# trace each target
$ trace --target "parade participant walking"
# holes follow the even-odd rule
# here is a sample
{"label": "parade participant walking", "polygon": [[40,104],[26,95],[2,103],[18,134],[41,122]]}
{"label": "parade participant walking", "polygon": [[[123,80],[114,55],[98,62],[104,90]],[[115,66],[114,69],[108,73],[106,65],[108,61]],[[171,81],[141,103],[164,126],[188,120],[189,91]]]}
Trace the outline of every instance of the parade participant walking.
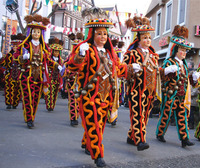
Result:
{"label": "parade participant walking", "polygon": [[30,128],[34,127],[34,123],[35,117],[42,92],[42,88],[46,94],[48,90],[48,76],[47,67],[49,68],[62,70],[62,66],[61,66],[56,62],[49,58],[50,53],[46,44],[44,41],[44,31],[46,30],[46,26],[49,22],[49,19],[36,14],[34,15],[28,15],[24,18],[27,23],[28,31],[28,35],[26,39],[20,44],[15,55],[14,55],[18,62],[21,66],[20,83],[22,94],[23,102],[24,118],[27,123],[27,127]]}
{"label": "parade participant walking", "polygon": [[[58,94],[59,90],[62,86],[62,79],[59,73],[59,69],[54,69],[50,68],[48,69],[49,75],[49,85],[47,94],[45,96],[46,109],[49,111],[53,111],[55,107]],[[60,65],[62,65],[63,61],[61,57],[61,52],[63,48],[63,41],[59,40],[58,38],[54,37],[53,39],[49,39],[49,45],[51,49],[51,54],[50,58],[54,61],[58,63]]]}
{"label": "parade participant walking", "polygon": [[155,52],[154,48],[151,45],[151,36],[150,32],[155,30],[149,24],[149,19],[145,17],[144,18],[137,16],[133,18],[126,21],[127,28],[131,28],[131,31],[137,33],[136,39],[130,45],[124,55],[124,61],[128,64],[136,63],[140,68],[134,72],[137,73],[128,81],[127,92],[129,100],[130,116],[130,120],[131,124],[128,132],[127,143],[129,144],[136,145],[138,151],[144,150],[149,148],[149,144],[146,141],[146,127],[156,94],[156,86],[158,87],[160,86],[155,84],[160,81],[157,80],[157,74],[159,77],[158,64],[158,60],[159,56]]}
{"label": "parade participant walking", "polygon": [[81,15],[88,20],[85,25],[86,27],[86,35],[87,39],[75,47],[72,53],[72,55],[68,63],[70,70],[79,72],[79,76],[77,80],[78,85],[78,91],[80,92],[79,103],[80,114],[82,119],[82,123],[85,130],[82,143],[82,147],[85,147],[90,153],[92,159],[95,160],[95,164],[99,167],[107,166],[103,158],[104,156],[104,147],[102,143],[104,130],[106,122],[107,116],[107,112],[110,106],[116,106],[119,97],[115,96],[114,94],[116,87],[116,82],[117,76],[120,77],[125,76],[125,77],[129,76],[131,71],[133,72],[133,68],[138,68],[138,66],[122,64],[119,60],[114,51],[110,40],[108,36],[108,32],[107,28],[111,27],[113,25],[108,18],[107,14],[99,8],[93,7],[95,8],[85,9]]}
{"label": "parade participant walking", "polygon": [[[79,111],[79,107],[77,99],[76,100],[74,91],[76,90],[77,82],[78,73],[70,70],[69,70],[67,65],[65,72],[66,80],[66,88],[68,95],[68,106],[70,121],[71,126],[75,126],[78,125]],[[84,36],[83,35],[81,32],[79,32],[75,35],[74,33],[69,34],[68,38],[69,37],[72,43],[72,50],[74,49],[76,45],[83,41]],[[65,62],[67,63],[69,61],[71,54],[68,59]]]}
{"label": "parade participant walking", "polygon": [[1,57],[0,55],[0,65],[4,67],[5,67],[5,73],[6,71],[5,78],[5,85],[4,89],[5,93],[5,104],[7,105],[6,109],[12,109],[10,108],[16,109],[19,103],[19,101],[21,97],[21,93],[20,84],[18,79],[20,72],[20,68],[14,60],[14,55],[13,55],[16,51],[19,44],[24,40],[26,36],[24,36],[20,33],[16,35],[11,35],[11,42],[12,48],[8,54],[7,53],[5,57]]}
{"label": "parade participant walking", "polygon": [[189,73],[187,63],[185,58],[186,56],[187,49],[191,49],[191,44],[184,39],[188,37],[188,31],[187,27],[176,25],[172,34],[174,35],[171,38],[171,42],[174,43],[171,50],[171,56],[164,61],[162,68],[165,68],[164,74],[161,74],[162,81],[162,94],[161,113],[156,132],[157,139],[162,142],[166,142],[164,136],[167,130],[168,124],[169,124],[170,116],[174,115],[175,120],[177,128],[178,136],[181,141],[182,147],[190,146],[195,145],[189,139],[188,117],[189,117],[191,93],[191,89],[190,82],[194,86],[197,82],[197,81],[200,76],[200,72],[194,72],[191,76]]}

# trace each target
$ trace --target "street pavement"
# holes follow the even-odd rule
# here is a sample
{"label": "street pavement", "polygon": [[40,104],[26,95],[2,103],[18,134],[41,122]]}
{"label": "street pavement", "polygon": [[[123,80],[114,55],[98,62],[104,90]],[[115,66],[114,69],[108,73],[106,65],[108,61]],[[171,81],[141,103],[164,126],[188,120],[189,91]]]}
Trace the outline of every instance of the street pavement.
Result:
{"label": "street pavement", "polygon": [[[85,154],[83,149],[81,147],[81,141],[83,133],[83,129],[81,125],[81,120],[79,117],[79,125],[75,127],[70,126],[69,115],[67,107],[67,99],[62,99],[59,95],[54,112],[48,112],[46,109],[44,99],[41,99],[36,116],[35,122],[35,127],[32,129],[28,129],[24,121],[23,116],[22,104],[21,101],[17,109],[7,110],[4,101],[3,91],[0,91],[0,168],[91,168],[96,167],[93,160],[91,160],[90,156]],[[137,151],[136,147],[126,143],[127,133],[130,125],[129,116],[129,109],[124,107],[120,107],[117,125],[113,127],[109,124],[106,125],[103,139],[104,149],[104,158],[108,168],[175,168],[200,168],[200,141],[194,138],[194,130],[190,130],[190,140],[196,144],[190,147],[182,148],[181,143],[178,139],[176,127],[170,125],[165,136],[167,143],[162,143],[156,140],[155,132],[158,119],[157,117],[150,118],[147,127],[147,142],[151,145],[149,149],[142,151]]]}

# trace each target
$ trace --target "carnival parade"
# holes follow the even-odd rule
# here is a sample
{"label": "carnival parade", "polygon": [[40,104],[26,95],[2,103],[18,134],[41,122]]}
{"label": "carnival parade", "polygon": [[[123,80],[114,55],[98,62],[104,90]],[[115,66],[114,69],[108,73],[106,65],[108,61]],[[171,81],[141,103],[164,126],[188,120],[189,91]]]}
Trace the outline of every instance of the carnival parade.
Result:
{"label": "carnival parade", "polygon": [[[28,135],[37,136],[38,146],[46,134],[37,135],[38,130],[48,129],[52,135],[51,128],[55,135],[41,146],[45,152],[45,146],[51,146],[54,151],[45,153],[46,158],[55,152],[57,155],[46,163],[38,165],[36,163],[24,164],[24,167],[36,167],[40,168],[53,167],[141,167],[166,167],[164,164],[157,165],[162,159],[153,162],[153,156],[167,156],[163,159],[169,159],[171,155],[182,156],[186,155],[191,160],[181,166],[177,162],[167,167],[198,167],[200,162],[196,160],[196,156],[200,156],[200,112],[199,107],[200,103],[200,45],[199,41],[200,35],[200,19],[195,13],[200,2],[193,3],[192,0],[169,0],[165,1],[149,0],[145,6],[147,10],[143,13],[138,13],[139,3],[132,1],[135,7],[132,12],[118,11],[117,4],[105,6],[94,0],[24,0],[20,1],[14,0],[7,0],[0,3],[2,7],[2,19],[0,33],[1,44],[0,57],[0,91],[2,98],[0,112],[2,113],[2,131],[7,128],[3,125],[4,122],[10,128],[13,124],[5,120],[12,120],[13,114],[17,114],[14,130],[28,133],[26,138],[27,149],[40,150],[36,145],[32,146],[28,139]],[[0,156],[5,157],[0,164],[2,168],[11,167],[24,168],[16,159],[11,163],[6,164],[6,155],[0,152]],[[61,150],[67,148],[65,161],[69,160],[66,165],[54,158],[65,158],[56,147],[62,144]],[[4,147],[5,137],[1,134],[0,146]],[[135,164],[131,157],[138,158],[137,163]],[[144,163],[150,159],[153,164]],[[83,164],[80,157],[85,157]],[[84,151],[81,153],[77,153],[73,151]],[[65,120],[65,124],[59,122]],[[4,153],[8,153],[5,147]],[[54,116],[53,120],[48,118]],[[62,134],[57,134],[62,130]],[[160,153],[165,150],[165,154]]]}

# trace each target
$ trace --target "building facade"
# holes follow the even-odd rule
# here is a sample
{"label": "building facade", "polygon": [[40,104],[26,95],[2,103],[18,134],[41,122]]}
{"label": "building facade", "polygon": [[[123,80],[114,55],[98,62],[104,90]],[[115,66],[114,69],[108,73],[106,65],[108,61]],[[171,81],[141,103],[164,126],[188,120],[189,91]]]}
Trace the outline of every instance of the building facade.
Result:
{"label": "building facade", "polygon": [[84,26],[84,21],[82,17],[81,16],[81,11],[85,9],[85,8],[89,8],[93,6],[94,6],[94,4],[93,0],[74,0],[69,3],[65,4],[64,4],[58,9],[52,17],[51,20],[51,24],[65,29],[66,28],[71,31],[62,32],[64,31],[57,31],[53,29],[51,31],[51,37],[56,37],[64,41],[64,46],[63,55],[68,56],[71,48],[71,42],[68,37],[68,33],[71,32],[75,33],[75,31],[82,31],[84,34],[84,29],[82,29]]}
{"label": "building facade", "polygon": [[200,36],[200,19],[199,15],[200,11],[199,5],[200,7],[200,1],[198,0],[152,0],[146,14],[147,17],[150,18],[151,25],[155,28],[155,32],[153,33],[152,34],[152,45],[155,49],[156,51],[159,55],[159,64],[161,65],[164,60],[169,53],[169,50],[170,38],[172,35],[173,30],[175,25],[186,26],[189,30],[189,34],[188,41],[192,43],[193,46],[191,50],[187,52],[187,56],[186,57],[188,63],[193,62],[194,64],[194,69],[197,69],[198,66],[200,62],[199,63],[200,51],[200,42],[199,44]]}

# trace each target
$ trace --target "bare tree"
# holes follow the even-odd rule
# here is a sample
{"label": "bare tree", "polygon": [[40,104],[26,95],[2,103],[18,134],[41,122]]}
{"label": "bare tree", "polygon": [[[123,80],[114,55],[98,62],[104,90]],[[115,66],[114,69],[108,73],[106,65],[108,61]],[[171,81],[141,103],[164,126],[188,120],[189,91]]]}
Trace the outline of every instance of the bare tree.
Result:
{"label": "bare tree", "polygon": [[[15,11],[19,24],[20,28],[23,34],[26,34],[27,28],[23,26],[21,18],[19,14],[19,12],[17,8],[16,13]],[[36,2],[36,0],[35,0],[32,5],[31,10],[29,14],[29,15],[33,15],[39,11],[42,7],[42,1],[41,1],[39,6],[35,11],[34,9]],[[57,4],[53,6],[52,11],[47,17],[49,18],[53,16],[56,11],[58,10],[59,6],[58,4]],[[60,0],[58,1],[59,3],[63,1],[63,0]],[[62,3],[66,3],[66,0],[64,0],[64,2]],[[17,1],[18,3],[18,0]]]}

